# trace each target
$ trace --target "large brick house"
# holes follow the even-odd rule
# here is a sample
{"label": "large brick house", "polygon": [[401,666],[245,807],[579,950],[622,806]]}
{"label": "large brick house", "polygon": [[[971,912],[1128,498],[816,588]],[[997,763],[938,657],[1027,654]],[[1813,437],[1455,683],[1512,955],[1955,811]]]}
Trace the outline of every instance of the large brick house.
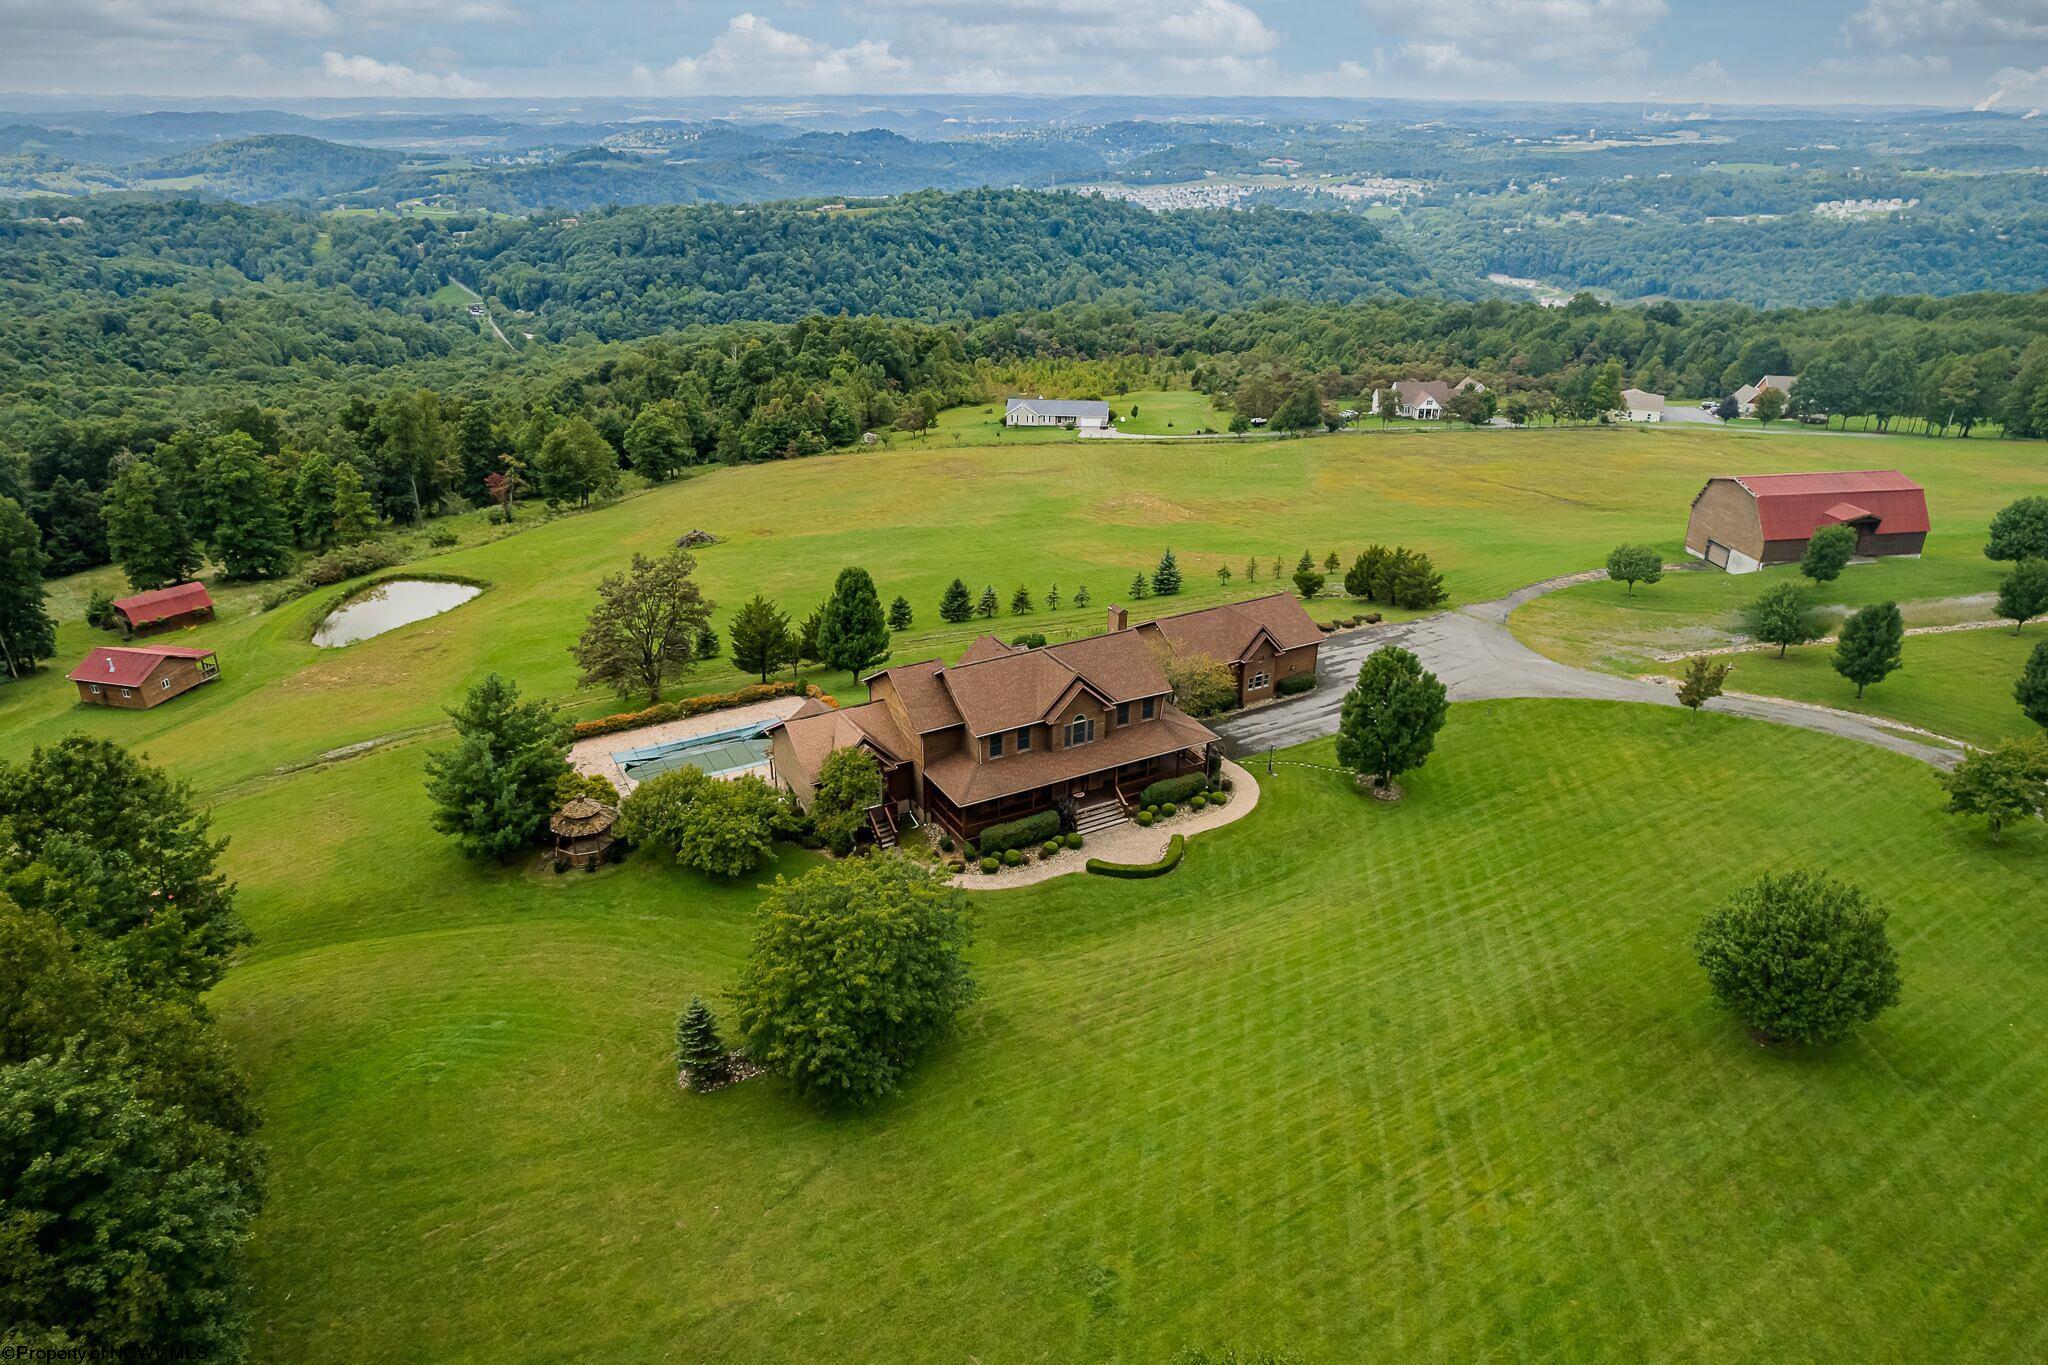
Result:
{"label": "large brick house", "polygon": [[1898,471],[1853,471],[1711,478],[1693,502],[1686,538],[1687,553],[1737,574],[1772,565],[1797,562],[1817,529],[1843,523],[1857,530],[1859,556],[1920,555],[1930,524],[1924,489]]}
{"label": "large brick house", "polygon": [[771,767],[777,781],[808,804],[825,758],[837,748],[860,747],[874,757],[884,776],[884,799],[874,816],[878,835],[887,841],[908,816],[928,820],[965,841],[992,825],[1055,808],[1083,833],[1121,822],[1142,787],[1161,778],[1212,768],[1221,757],[1215,733],[1174,706],[1163,658],[1174,651],[1209,654],[1232,667],[1242,700],[1263,700],[1282,677],[1313,671],[1320,633],[1293,598],[1277,596],[1129,627],[1123,610],[1111,607],[1106,634],[1036,649],[1019,649],[984,635],[951,667],[935,659],[888,667],[866,678],[870,700],[841,710],[810,704],[770,730]]}
{"label": "large brick house", "polygon": [[148,709],[220,676],[214,650],[174,646],[97,647],[67,677],[77,685],[80,703],[127,709]]}

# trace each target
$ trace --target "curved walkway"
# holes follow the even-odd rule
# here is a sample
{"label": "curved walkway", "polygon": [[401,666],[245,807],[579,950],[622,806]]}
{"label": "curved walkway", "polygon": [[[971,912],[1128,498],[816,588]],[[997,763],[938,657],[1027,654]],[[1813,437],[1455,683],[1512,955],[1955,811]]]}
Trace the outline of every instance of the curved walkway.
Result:
{"label": "curved walkway", "polygon": [[[1410,650],[1446,684],[1451,701],[1535,698],[1618,701],[1677,706],[1676,689],[1570,666],[1542,656],[1519,642],[1505,626],[1510,613],[1529,600],[1573,585],[1606,577],[1602,570],[1534,583],[1503,597],[1403,623],[1326,637],[1320,653],[1316,691],[1234,717],[1215,726],[1228,751],[1240,757],[1335,734],[1343,695],[1350,688],[1365,657],[1386,644]],[[1953,767],[1963,756],[1956,751],[1921,742],[1860,716],[1752,696],[1724,696],[1708,704],[1708,709],[1827,733],[1892,750],[1944,769]]]}

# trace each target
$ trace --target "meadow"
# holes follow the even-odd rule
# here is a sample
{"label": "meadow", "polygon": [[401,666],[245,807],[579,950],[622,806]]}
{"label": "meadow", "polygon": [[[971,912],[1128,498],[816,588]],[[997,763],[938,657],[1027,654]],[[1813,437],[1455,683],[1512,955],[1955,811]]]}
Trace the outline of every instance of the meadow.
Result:
{"label": "meadow", "polygon": [[[1198,841],[1173,877],[1140,884],[1077,878],[976,898],[981,1002],[899,1098],[864,1116],[818,1116],[767,1079],[696,1099],[674,1089],[668,1032],[681,1003],[731,985],[755,890],[713,886],[644,855],[596,877],[474,869],[428,832],[413,750],[384,751],[220,809],[257,944],[213,997],[268,1115],[274,1191],[258,1237],[259,1357],[273,1360],[679,1358],[714,1360],[1161,1360],[1183,1345],[1276,1348],[1306,1362],[1380,1358],[2032,1358],[2048,1346],[2041,1317],[2048,1036],[2039,1008],[2048,833],[2028,829],[2000,844],[1943,815],[1932,771],[1895,755],[1754,722],[1610,704],[1530,702],[1461,705],[1402,807],[1377,807],[1331,770],[1280,764],[1254,816]],[[1904,1003],[1848,1044],[1825,1051],[1763,1050],[1709,1000],[1687,942],[1716,897],[1765,869],[1816,864],[1856,878],[1890,905],[1905,976]],[[1328,764],[1327,742],[1285,756]]]}
{"label": "meadow", "polygon": [[[986,436],[979,408],[878,449],[695,475],[587,513],[527,519],[509,535],[472,517],[416,567],[490,585],[449,614],[337,652],[313,648],[311,630],[346,585],[263,612],[261,588],[225,591],[220,621],[173,638],[220,650],[224,679],[147,714],[79,709],[62,671],[100,637],[74,619],[97,575],[58,585],[63,666],[0,690],[0,756],[78,729],[122,739],[195,783],[212,804],[255,941],[211,998],[266,1112],[273,1189],[255,1241],[257,1358],[272,1360],[581,1358],[1159,1360],[1183,1345],[1276,1347],[1305,1361],[1487,1356],[1717,1359],[2040,1355],[2048,1065],[2039,995],[2048,829],[1988,837],[1946,816],[1933,771],[1893,753],[1730,717],[1581,702],[1462,704],[1400,807],[1359,800],[1322,742],[1284,753],[1251,817],[1196,841],[1174,875],[1147,883],[1076,877],[975,898],[982,1000],[901,1097],[864,1116],[818,1116],[767,1079],[698,1099],[675,1090],[669,1030],[691,994],[719,999],[738,969],[759,884],[716,885],[642,854],[592,877],[469,864],[429,828],[420,764],[452,701],[489,669],[589,716],[619,703],[578,687],[568,652],[602,576],[698,527],[722,538],[697,556],[720,626],[756,590],[800,616],[854,563],[918,611],[894,657],[951,656],[982,630],[1082,635],[1170,545],[1186,578],[1176,611],[1272,588],[1271,561],[1396,541],[1432,552],[1459,604],[1598,565],[1616,542],[1644,539],[1677,557],[1689,501],[1710,472],[1899,464],[1928,485],[1937,529],[1926,560],[1851,569],[1834,591],[1845,604],[1896,595],[1930,618],[1997,582],[1976,548],[1995,507],[2042,486],[2037,447],[1625,430],[1387,432],[1209,445]],[[1687,942],[1701,915],[1736,883],[1793,864],[1834,868],[1891,905],[1906,1000],[1847,1046],[1763,1051],[1710,1002]],[[1616,667],[1684,631],[1711,633],[1762,581],[1683,573],[1630,596],[1611,583],[1572,588],[1517,611],[1515,628],[1553,654]],[[1961,651],[2004,647],[1981,633],[1908,642],[1908,672],[1871,690],[1874,707],[1929,687],[1928,708],[1996,710]],[[954,575],[978,588],[1091,589],[1093,605],[947,627],[935,607]],[[698,668],[680,690],[723,690],[746,681],[723,662]],[[769,873],[800,874],[813,855],[789,850]]]}

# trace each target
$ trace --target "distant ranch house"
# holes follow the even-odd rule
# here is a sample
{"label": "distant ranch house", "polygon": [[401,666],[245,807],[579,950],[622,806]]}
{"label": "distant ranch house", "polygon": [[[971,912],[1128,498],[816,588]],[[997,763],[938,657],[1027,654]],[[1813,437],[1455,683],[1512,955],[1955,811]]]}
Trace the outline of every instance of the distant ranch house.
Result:
{"label": "distant ranch house", "polygon": [[216,607],[206,588],[195,582],[156,589],[113,600],[112,609],[124,633],[128,635],[144,634],[191,625],[212,619]]}
{"label": "distant ranch house", "polygon": [[1221,759],[1216,735],[1176,707],[1163,662],[1172,654],[1202,654],[1231,667],[1240,702],[1265,700],[1282,679],[1314,671],[1321,633],[1292,595],[1279,595],[1130,626],[1124,610],[1110,608],[1107,633],[1043,648],[1020,649],[983,635],[951,667],[936,659],[892,666],[865,678],[870,700],[839,710],[811,703],[769,731],[772,771],[778,783],[808,806],[828,754],[856,747],[873,757],[883,777],[883,800],[869,812],[875,842],[888,847],[904,827],[927,821],[965,842],[993,825],[1057,809],[1064,825],[1086,834],[1124,822],[1142,788],[1163,778],[1209,770]]}
{"label": "distant ranch house", "polygon": [[1099,400],[1069,400],[1011,397],[1007,401],[1003,424],[1014,427],[1051,426],[1096,430],[1106,428],[1111,420],[1108,402]]}
{"label": "distant ranch house", "polygon": [[1622,390],[1622,409],[1628,421],[1640,423],[1658,423],[1664,420],[1666,396],[1631,388]]}
{"label": "distant ranch house", "polygon": [[1720,477],[1710,479],[1693,503],[1686,539],[1687,553],[1736,574],[1799,560],[1814,532],[1839,523],[1857,530],[1857,556],[1919,556],[1931,525],[1923,488],[1895,470]]}
{"label": "distant ranch house", "polygon": [[1445,417],[1454,394],[1466,392],[1486,392],[1486,386],[1474,377],[1467,377],[1454,386],[1442,380],[1397,380],[1387,390],[1375,389],[1371,409],[1373,416],[1385,415],[1385,405],[1391,404],[1395,417],[1413,420],[1439,420]]}
{"label": "distant ranch house", "polygon": [[219,677],[218,664],[213,650],[172,646],[137,646],[96,648],[67,677],[77,685],[80,703],[125,709],[148,709]]}
{"label": "distant ranch house", "polygon": [[1789,401],[1793,388],[1797,382],[1797,376],[1785,375],[1766,375],[1755,384],[1745,385],[1737,390],[1733,396],[1741,415],[1745,417],[1754,416],[1757,396],[1765,388],[1775,389]]}

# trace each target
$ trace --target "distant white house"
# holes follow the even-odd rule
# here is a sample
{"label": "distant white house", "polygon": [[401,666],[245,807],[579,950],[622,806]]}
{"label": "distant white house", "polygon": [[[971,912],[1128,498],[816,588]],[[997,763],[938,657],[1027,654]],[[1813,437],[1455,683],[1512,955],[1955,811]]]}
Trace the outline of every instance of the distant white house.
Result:
{"label": "distant white house", "polygon": [[1385,404],[1391,404],[1395,415],[1404,419],[1439,420],[1444,416],[1453,395],[1453,387],[1442,381],[1398,380],[1387,390],[1374,390],[1371,412],[1375,415],[1383,415]]}
{"label": "distant white house", "polygon": [[1797,381],[1797,376],[1787,375],[1766,375],[1756,383],[1739,388],[1733,396],[1741,415],[1746,417],[1754,414],[1756,396],[1765,388],[1775,389],[1789,399],[1793,388]]}
{"label": "distant white house", "polygon": [[1664,421],[1665,395],[1629,388],[1622,391],[1622,407],[1629,422],[1656,423]]}
{"label": "distant white house", "polygon": [[1110,424],[1110,410],[1107,402],[1099,400],[1067,400],[1012,397],[1007,400],[1004,421],[1005,426],[1060,426],[1079,429],[1103,429]]}

